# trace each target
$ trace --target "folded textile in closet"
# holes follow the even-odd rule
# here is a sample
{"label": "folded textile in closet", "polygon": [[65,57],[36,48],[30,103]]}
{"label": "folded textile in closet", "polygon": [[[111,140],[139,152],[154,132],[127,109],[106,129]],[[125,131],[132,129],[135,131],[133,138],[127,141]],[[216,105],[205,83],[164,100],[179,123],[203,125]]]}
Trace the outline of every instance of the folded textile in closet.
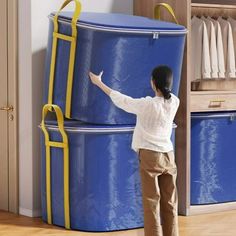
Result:
{"label": "folded textile in closet", "polygon": [[221,28],[219,22],[215,20],[210,17],[207,18],[212,21],[215,27],[216,39],[217,52],[218,64],[219,78],[225,78],[225,64],[224,55],[223,44],[222,33]]}
{"label": "folded textile in closet", "polygon": [[[232,30],[233,38],[234,48],[235,58],[236,56],[236,20],[230,17],[228,19],[229,23],[230,22]],[[236,65],[235,66],[236,68]]]}
{"label": "folded textile in closet", "polygon": [[217,53],[216,36],[215,27],[212,21],[209,19],[203,16],[200,18],[205,22],[207,30],[209,43],[210,56],[211,70],[211,77],[214,78],[218,78],[219,74],[218,59]]}
{"label": "folded textile in closet", "polygon": [[192,58],[191,56],[192,80],[193,80],[205,78],[211,78],[210,53],[209,55],[209,42],[208,38],[206,25],[204,21],[200,19],[195,16],[192,17],[191,24],[192,29],[191,31],[192,45],[191,52]]}
{"label": "folded textile in closet", "polygon": [[226,77],[229,78],[234,78],[236,77],[235,68],[235,57],[234,48],[232,31],[231,24],[226,20],[221,17],[220,17],[217,19],[221,27],[223,39],[224,58],[226,63]]}

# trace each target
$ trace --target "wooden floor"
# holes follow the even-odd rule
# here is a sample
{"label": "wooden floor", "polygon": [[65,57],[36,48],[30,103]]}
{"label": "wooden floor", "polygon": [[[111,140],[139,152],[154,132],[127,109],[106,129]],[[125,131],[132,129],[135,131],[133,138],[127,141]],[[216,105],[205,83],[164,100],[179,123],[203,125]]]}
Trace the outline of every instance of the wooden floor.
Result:
{"label": "wooden floor", "polygon": [[[0,236],[28,236],[30,235],[37,236],[41,235],[42,236],[48,235],[53,236],[73,236],[71,235],[78,236],[143,236],[143,229],[124,231],[108,233],[87,233],[75,231],[68,231],[58,227],[50,226],[42,222],[40,218],[31,218],[19,216],[0,211]],[[180,227],[180,236],[236,236],[236,211],[231,211],[229,212],[225,212],[214,214],[210,214],[198,216],[184,217],[179,217]]]}

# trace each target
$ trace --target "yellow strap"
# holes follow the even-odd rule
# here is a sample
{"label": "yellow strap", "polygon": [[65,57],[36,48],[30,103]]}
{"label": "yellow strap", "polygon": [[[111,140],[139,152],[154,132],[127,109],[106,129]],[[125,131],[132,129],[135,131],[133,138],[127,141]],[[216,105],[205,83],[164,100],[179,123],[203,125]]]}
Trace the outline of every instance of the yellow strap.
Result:
{"label": "yellow strap", "polygon": [[70,41],[71,42],[75,40],[75,38],[70,36],[64,35],[59,33],[55,33],[54,31],[53,36],[54,37],[67,41]]}
{"label": "yellow strap", "polygon": [[161,18],[161,7],[163,7],[167,9],[168,11],[172,16],[176,23],[177,24],[179,24],[174,12],[173,8],[168,4],[166,3],[158,3],[154,9],[154,13],[155,19],[156,19],[160,20]]}
{"label": "yellow strap", "polygon": [[72,41],[71,44],[70,52],[69,67],[68,72],[67,87],[66,98],[66,102],[65,117],[69,119],[71,118],[71,109],[72,91],[73,84],[74,70],[75,57],[76,49],[76,41]]}
{"label": "yellow strap", "polygon": [[48,224],[52,224],[52,218],[51,197],[51,164],[50,151],[50,147],[48,146],[46,146],[46,194],[47,200],[46,198],[47,206],[47,214]]}
{"label": "yellow strap", "polygon": [[[76,51],[76,47],[77,29],[76,24],[80,14],[81,10],[81,3],[77,0],[66,0],[61,7],[59,11],[55,14],[54,19],[54,27],[52,51],[51,59],[50,72],[49,84],[48,101],[49,104],[53,104],[53,91],[54,87],[55,67],[56,63],[57,47],[57,42],[58,38],[63,40],[70,41],[71,43],[70,51],[69,64],[68,72],[67,85],[66,99],[65,114],[66,118],[71,118],[71,108],[72,90],[73,84],[74,68],[74,64]],[[72,18],[71,24],[72,30],[72,34],[71,36],[65,35],[58,33],[58,21],[59,13],[72,1],[76,2],[75,3],[75,9],[74,14]]]}
{"label": "yellow strap", "polygon": [[54,80],[55,72],[56,58],[57,42],[57,38],[53,37],[52,52],[51,58],[50,71],[49,84],[48,99],[48,103],[51,104],[53,103],[53,96]]}
{"label": "yellow strap", "polygon": [[63,143],[57,142],[50,142],[52,141],[45,143],[45,145],[51,147],[64,148],[68,145]]}
{"label": "yellow strap", "polygon": [[[52,224],[52,214],[51,201],[52,203],[51,196],[51,164],[50,147],[54,147],[63,148],[64,154],[64,210],[65,224],[65,228],[70,229],[70,215],[69,192],[69,153],[68,138],[66,133],[64,129],[64,119],[63,114],[59,106],[50,104],[46,104],[43,108],[42,115],[42,122],[41,124],[43,132],[45,137],[46,153],[46,182],[47,204],[47,219],[49,224]],[[62,137],[62,142],[54,142],[50,141],[49,136],[49,134],[46,128],[45,121],[47,114],[50,110],[54,110],[56,114],[58,125],[59,131]]]}

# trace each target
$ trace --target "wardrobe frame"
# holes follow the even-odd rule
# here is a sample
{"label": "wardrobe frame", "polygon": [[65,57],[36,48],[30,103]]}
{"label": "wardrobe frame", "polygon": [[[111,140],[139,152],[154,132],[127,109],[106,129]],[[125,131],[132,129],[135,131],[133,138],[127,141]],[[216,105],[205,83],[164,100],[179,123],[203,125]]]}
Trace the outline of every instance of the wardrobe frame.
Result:
{"label": "wardrobe frame", "polygon": [[[154,18],[154,8],[157,3],[164,2],[170,4],[173,8],[180,24],[185,26],[188,30],[188,34],[186,38],[186,42],[184,56],[182,72],[182,76],[179,95],[180,99],[180,106],[175,120],[178,126],[176,133],[176,161],[178,169],[178,176],[177,181],[179,201],[179,215],[195,215],[199,214],[217,212],[236,209],[236,202],[210,204],[204,205],[190,205],[191,172],[191,154],[191,112],[216,111],[236,111],[236,90],[202,91],[191,91],[191,18],[192,14],[206,14],[215,17],[219,15],[236,17],[236,2],[233,6],[231,0],[229,5],[227,5],[222,0],[222,4],[211,4],[209,0],[204,3],[193,3],[189,0],[140,0],[134,0],[134,14]],[[162,10],[161,17],[163,20],[172,21],[170,14]],[[213,103],[214,106],[209,105]]]}

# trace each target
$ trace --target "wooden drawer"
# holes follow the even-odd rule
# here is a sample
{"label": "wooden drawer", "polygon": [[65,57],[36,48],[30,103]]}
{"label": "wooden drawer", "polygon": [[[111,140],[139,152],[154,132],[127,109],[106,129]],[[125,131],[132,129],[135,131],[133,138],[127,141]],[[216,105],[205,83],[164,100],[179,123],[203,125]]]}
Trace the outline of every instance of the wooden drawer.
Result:
{"label": "wooden drawer", "polygon": [[191,92],[191,112],[216,111],[236,110],[236,91],[232,92],[226,91],[222,92]]}

